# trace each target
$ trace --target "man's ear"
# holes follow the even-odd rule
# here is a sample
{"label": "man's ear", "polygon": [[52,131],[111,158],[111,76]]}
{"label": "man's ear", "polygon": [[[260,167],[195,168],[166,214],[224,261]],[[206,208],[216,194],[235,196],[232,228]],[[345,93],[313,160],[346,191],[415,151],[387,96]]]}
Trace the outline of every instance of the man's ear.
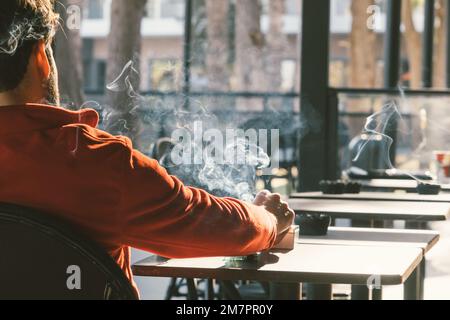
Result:
{"label": "man's ear", "polygon": [[51,69],[49,60],[46,51],[46,45],[44,41],[40,40],[36,45],[34,55],[35,55],[37,71],[38,71],[39,75],[42,79],[47,79],[50,77]]}

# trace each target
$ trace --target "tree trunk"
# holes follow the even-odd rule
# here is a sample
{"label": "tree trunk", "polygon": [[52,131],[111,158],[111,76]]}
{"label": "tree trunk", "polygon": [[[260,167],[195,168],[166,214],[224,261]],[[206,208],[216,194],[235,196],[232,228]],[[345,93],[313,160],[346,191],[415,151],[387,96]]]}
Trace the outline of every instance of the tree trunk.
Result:
{"label": "tree trunk", "polygon": [[[446,5],[450,5],[448,1],[438,0],[436,2],[435,20],[436,19],[434,38],[433,85],[434,88],[446,88],[446,29],[448,16],[446,18]],[[448,146],[448,138],[441,129],[436,129],[434,125],[429,125],[427,132],[427,139],[431,142],[424,151],[430,155],[432,150],[437,148],[441,148],[444,146]],[[448,111],[444,108],[440,108],[436,106],[436,107],[427,108],[428,119],[445,127],[448,126]],[[422,158],[426,161],[426,153]]]}
{"label": "tree trunk", "polygon": [[[111,7],[111,24],[110,33],[108,37],[108,46],[107,82],[109,83],[116,79],[129,61],[133,61],[134,68],[139,71],[139,62],[141,47],[141,23],[144,13],[146,0],[135,0],[131,1],[113,0]],[[117,110],[122,111],[129,111],[128,106],[120,103],[128,100],[128,95],[126,91],[121,94],[109,94],[108,100],[111,106]],[[139,73],[134,73],[130,80],[134,90],[139,91]]]}
{"label": "tree trunk", "polygon": [[236,90],[245,91],[265,91],[266,87],[265,83],[264,64],[262,59],[265,42],[264,36],[261,30],[260,21],[262,8],[259,0],[236,0],[236,37],[235,41],[236,53],[235,72]]}
{"label": "tree trunk", "polygon": [[[139,72],[140,55],[141,47],[141,22],[144,15],[146,0],[135,0],[131,1],[117,0],[113,0],[111,6],[111,24],[110,33],[108,37],[108,56],[106,78],[107,76],[107,83],[114,81],[121,73],[126,64],[131,61],[133,62],[133,68],[138,72],[129,72],[129,83],[134,91],[139,92],[140,79]],[[130,96],[129,91],[130,87],[126,90],[114,91],[109,90],[107,94],[107,99],[109,106],[114,112],[107,127],[110,132],[128,135],[138,145],[137,138],[140,132],[139,123],[137,115],[129,114],[134,107],[133,100]]]}
{"label": "tree trunk", "polygon": [[225,91],[229,89],[229,71],[228,62],[229,48],[228,15],[230,4],[228,0],[206,0],[207,24],[207,46],[206,62],[208,78],[208,86],[210,90]]}
{"label": "tree trunk", "polygon": [[448,5],[448,1],[437,0],[436,5],[436,18],[437,26],[435,34],[434,66],[433,87],[446,88],[446,57],[445,53],[446,47],[446,25],[448,17],[446,17],[446,5]]}
{"label": "tree trunk", "polygon": [[422,87],[422,39],[420,33],[416,29],[413,19],[414,8],[411,1],[402,1],[402,19],[405,29],[404,33],[407,55],[409,61],[410,77],[410,87],[416,89]]}
{"label": "tree trunk", "polygon": [[266,72],[268,79],[268,87],[270,91],[278,91],[281,89],[282,81],[282,64],[285,50],[286,50],[287,39],[283,31],[284,24],[285,4],[285,0],[271,0],[269,3],[269,20],[270,18],[269,31],[267,37],[267,45]]}
{"label": "tree trunk", "polygon": [[367,25],[368,18],[367,9],[369,6],[374,5],[374,0],[352,0],[351,7],[352,19],[352,30],[350,36],[350,64],[350,85],[353,87],[374,87],[376,79],[376,41],[377,39],[374,30],[370,30]]}
{"label": "tree trunk", "polygon": [[78,19],[81,23],[81,8],[84,0],[60,0],[56,5],[56,9],[61,18],[61,25],[59,30],[56,35],[55,42],[55,58],[59,74],[59,86],[61,97],[61,102],[70,108],[75,109],[79,108],[85,100],[83,89],[83,78],[82,49],[82,42],[80,34],[80,25],[69,26],[66,24],[69,20],[67,9],[72,5],[75,5],[76,10],[80,9],[80,12],[71,12],[71,14],[80,14],[80,17],[70,17],[73,19]]}

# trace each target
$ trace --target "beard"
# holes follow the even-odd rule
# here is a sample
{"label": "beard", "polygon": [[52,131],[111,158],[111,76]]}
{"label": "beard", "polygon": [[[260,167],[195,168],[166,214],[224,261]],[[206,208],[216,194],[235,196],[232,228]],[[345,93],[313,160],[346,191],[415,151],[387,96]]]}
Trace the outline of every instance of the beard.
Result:
{"label": "beard", "polygon": [[60,104],[60,97],[58,83],[58,75],[56,66],[51,48],[47,48],[46,51],[50,66],[51,70],[49,77],[43,84],[43,88],[45,93],[44,102],[50,105],[59,106]]}
{"label": "beard", "polygon": [[57,77],[54,72],[54,70],[53,69],[49,77],[43,84],[44,89],[46,93],[45,95],[44,102],[50,105],[59,106],[60,104],[60,100]]}

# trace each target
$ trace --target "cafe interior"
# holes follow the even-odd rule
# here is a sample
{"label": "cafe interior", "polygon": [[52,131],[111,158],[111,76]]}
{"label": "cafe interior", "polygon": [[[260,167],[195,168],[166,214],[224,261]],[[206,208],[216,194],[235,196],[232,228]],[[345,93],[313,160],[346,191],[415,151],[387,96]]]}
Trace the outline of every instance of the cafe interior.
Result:
{"label": "cafe interior", "polygon": [[[285,217],[292,213],[292,222],[277,242],[253,252],[239,251],[229,223],[198,222],[198,227],[210,226],[209,231],[196,230],[185,211],[166,227],[175,239],[193,233],[191,238],[164,241],[142,233],[123,245],[130,248],[129,269],[117,264],[118,259],[83,226],[47,210],[44,196],[38,208],[0,191],[0,248],[6,265],[0,262],[0,299],[277,300],[450,300],[450,169],[450,113],[444,109],[450,106],[450,0],[136,0],[136,6],[122,7],[117,0],[64,0],[63,10],[56,5],[66,37],[56,33],[53,47],[60,78],[61,100],[61,107],[76,112],[92,108],[100,115],[97,129],[128,138],[139,151],[139,165],[158,160],[157,172],[164,170],[185,186],[212,195],[210,202],[231,201],[257,203],[262,191],[279,195],[279,205],[286,209]],[[92,200],[114,213],[122,200],[120,195],[103,196],[93,191]],[[147,172],[134,168],[137,184],[131,187],[126,177],[118,180],[137,194],[145,194]],[[165,187],[165,180],[154,181],[148,193],[149,199]],[[181,210],[174,202],[158,214],[174,217]],[[10,150],[8,142],[0,138],[0,162]],[[145,217],[134,219],[128,230],[139,230],[139,225],[148,223]],[[98,163],[98,173],[117,160],[112,153],[110,162]],[[82,204],[86,190],[72,190]],[[70,167],[85,159],[75,152]],[[188,255],[187,250],[195,246],[205,248]],[[154,225],[169,223],[165,220],[151,220]],[[0,172],[0,182],[11,174]],[[84,216],[96,221],[94,212]],[[232,207],[232,202],[223,202],[222,207]],[[227,161],[237,154],[239,161]],[[98,143],[89,150],[103,147]]]}

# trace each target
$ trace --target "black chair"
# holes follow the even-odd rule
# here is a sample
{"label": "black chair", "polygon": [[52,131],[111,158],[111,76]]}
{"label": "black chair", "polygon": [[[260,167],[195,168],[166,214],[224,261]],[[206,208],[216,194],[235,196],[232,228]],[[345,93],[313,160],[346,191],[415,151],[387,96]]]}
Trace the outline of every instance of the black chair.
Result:
{"label": "black chair", "polygon": [[103,249],[83,235],[72,226],[61,219],[42,213],[36,210],[9,204],[0,204],[0,299],[46,300],[50,299],[65,300],[133,300],[138,299],[131,284],[117,264]]}

